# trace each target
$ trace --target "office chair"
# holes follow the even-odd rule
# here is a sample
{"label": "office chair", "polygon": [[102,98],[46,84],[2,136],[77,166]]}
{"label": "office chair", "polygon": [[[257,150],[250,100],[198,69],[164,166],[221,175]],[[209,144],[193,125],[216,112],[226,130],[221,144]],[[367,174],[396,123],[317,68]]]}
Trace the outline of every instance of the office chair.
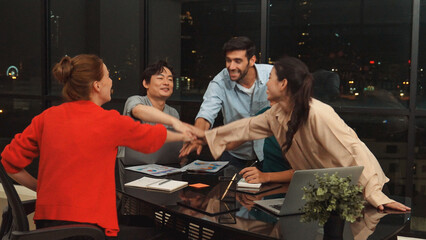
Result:
{"label": "office chair", "polygon": [[0,179],[8,200],[8,207],[4,208],[0,230],[0,236],[1,240],[24,240],[28,239],[35,240],[43,240],[47,239],[51,240],[58,239],[62,239],[70,237],[88,237],[97,240],[104,240],[105,236],[102,229],[93,225],[87,224],[72,224],[68,225],[44,228],[30,231],[27,216],[29,214],[35,210],[35,200],[25,201],[21,201],[11,180],[7,174],[2,164],[0,162]]}

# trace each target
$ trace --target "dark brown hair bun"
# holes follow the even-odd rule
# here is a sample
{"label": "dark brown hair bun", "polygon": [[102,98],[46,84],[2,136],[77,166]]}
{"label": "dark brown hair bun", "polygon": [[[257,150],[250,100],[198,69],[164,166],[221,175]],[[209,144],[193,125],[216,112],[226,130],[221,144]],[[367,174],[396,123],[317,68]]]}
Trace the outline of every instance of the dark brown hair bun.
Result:
{"label": "dark brown hair bun", "polygon": [[60,83],[64,84],[70,79],[73,69],[73,65],[69,56],[64,56],[60,61],[60,62],[55,65],[52,71],[53,75]]}
{"label": "dark brown hair bun", "polygon": [[63,57],[52,69],[52,73],[55,78],[64,85],[62,91],[63,96],[66,101],[89,100],[90,98],[90,94],[93,82],[101,80],[104,74],[103,71],[103,61],[99,57],[95,55],[82,54],[71,58],[67,56]]}

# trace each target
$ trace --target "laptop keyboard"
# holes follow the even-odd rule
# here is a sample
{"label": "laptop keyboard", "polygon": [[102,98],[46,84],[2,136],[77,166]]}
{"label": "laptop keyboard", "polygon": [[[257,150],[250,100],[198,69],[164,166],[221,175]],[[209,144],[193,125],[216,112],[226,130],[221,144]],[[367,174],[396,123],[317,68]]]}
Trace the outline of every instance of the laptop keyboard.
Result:
{"label": "laptop keyboard", "polygon": [[271,207],[277,210],[280,210],[282,206],[282,204],[274,204],[276,205],[271,205]]}

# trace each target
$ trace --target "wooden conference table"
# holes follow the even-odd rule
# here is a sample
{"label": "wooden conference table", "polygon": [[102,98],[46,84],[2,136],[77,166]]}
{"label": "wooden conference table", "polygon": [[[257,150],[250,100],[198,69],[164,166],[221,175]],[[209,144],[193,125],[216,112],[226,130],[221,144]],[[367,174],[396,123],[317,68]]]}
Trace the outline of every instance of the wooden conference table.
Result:
{"label": "wooden conference table", "polygon": [[[190,183],[205,183],[211,187],[198,189],[189,187],[170,193],[151,191],[139,188],[125,187],[122,193],[124,211],[130,214],[140,214],[153,218],[158,228],[173,230],[177,239],[291,239],[323,239],[323,228],[318,226],[318,222],[304,223],[300,222],[300,215],[287,216],[278,218],[254,206],[253,200],[274,196],[281,197],[289,185],[284,185],[272,191],[257,195],[234,192],[230,194],[235,200],[235,204],[230,207],[239,210],[228,213],[215,215],[211,214],[207,215],[179,204],[179,202],[205,209],[214,209],[220,194],[219,176],[231,176],[239,170],[232,166],[228,166],[215,174],[204,174],[184,173],[167,176],[166,178],[188,181]],[[364,216],[355,223],[345,223],[343,239],[391,239],[399,233],[410,220],[410,213],[382,213],[371,207],[367,207],[364,212]],[[143,177],[144,174],[127,170],[125,183]],[[410,205],[409,199],[402,199],[403,203]]]}

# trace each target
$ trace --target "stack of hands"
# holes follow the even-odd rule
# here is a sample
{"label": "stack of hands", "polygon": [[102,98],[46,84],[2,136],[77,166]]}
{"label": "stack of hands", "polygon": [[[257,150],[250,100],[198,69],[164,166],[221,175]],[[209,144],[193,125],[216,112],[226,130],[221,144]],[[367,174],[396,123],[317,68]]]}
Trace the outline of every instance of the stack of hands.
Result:
{"label": "stack of hands", "polygon": [[198,128],[192,125],[183,122],[179,120],[176,120],[172,125],[175,130],[183,134],[183,140],[185,143],[180,151],[180,153],[179,157],[184,157],[188,155],[193,151],[196,149],[198,156],[201,152],[202,148],[202,146],[207,144],[205,137],[205,131]]}

